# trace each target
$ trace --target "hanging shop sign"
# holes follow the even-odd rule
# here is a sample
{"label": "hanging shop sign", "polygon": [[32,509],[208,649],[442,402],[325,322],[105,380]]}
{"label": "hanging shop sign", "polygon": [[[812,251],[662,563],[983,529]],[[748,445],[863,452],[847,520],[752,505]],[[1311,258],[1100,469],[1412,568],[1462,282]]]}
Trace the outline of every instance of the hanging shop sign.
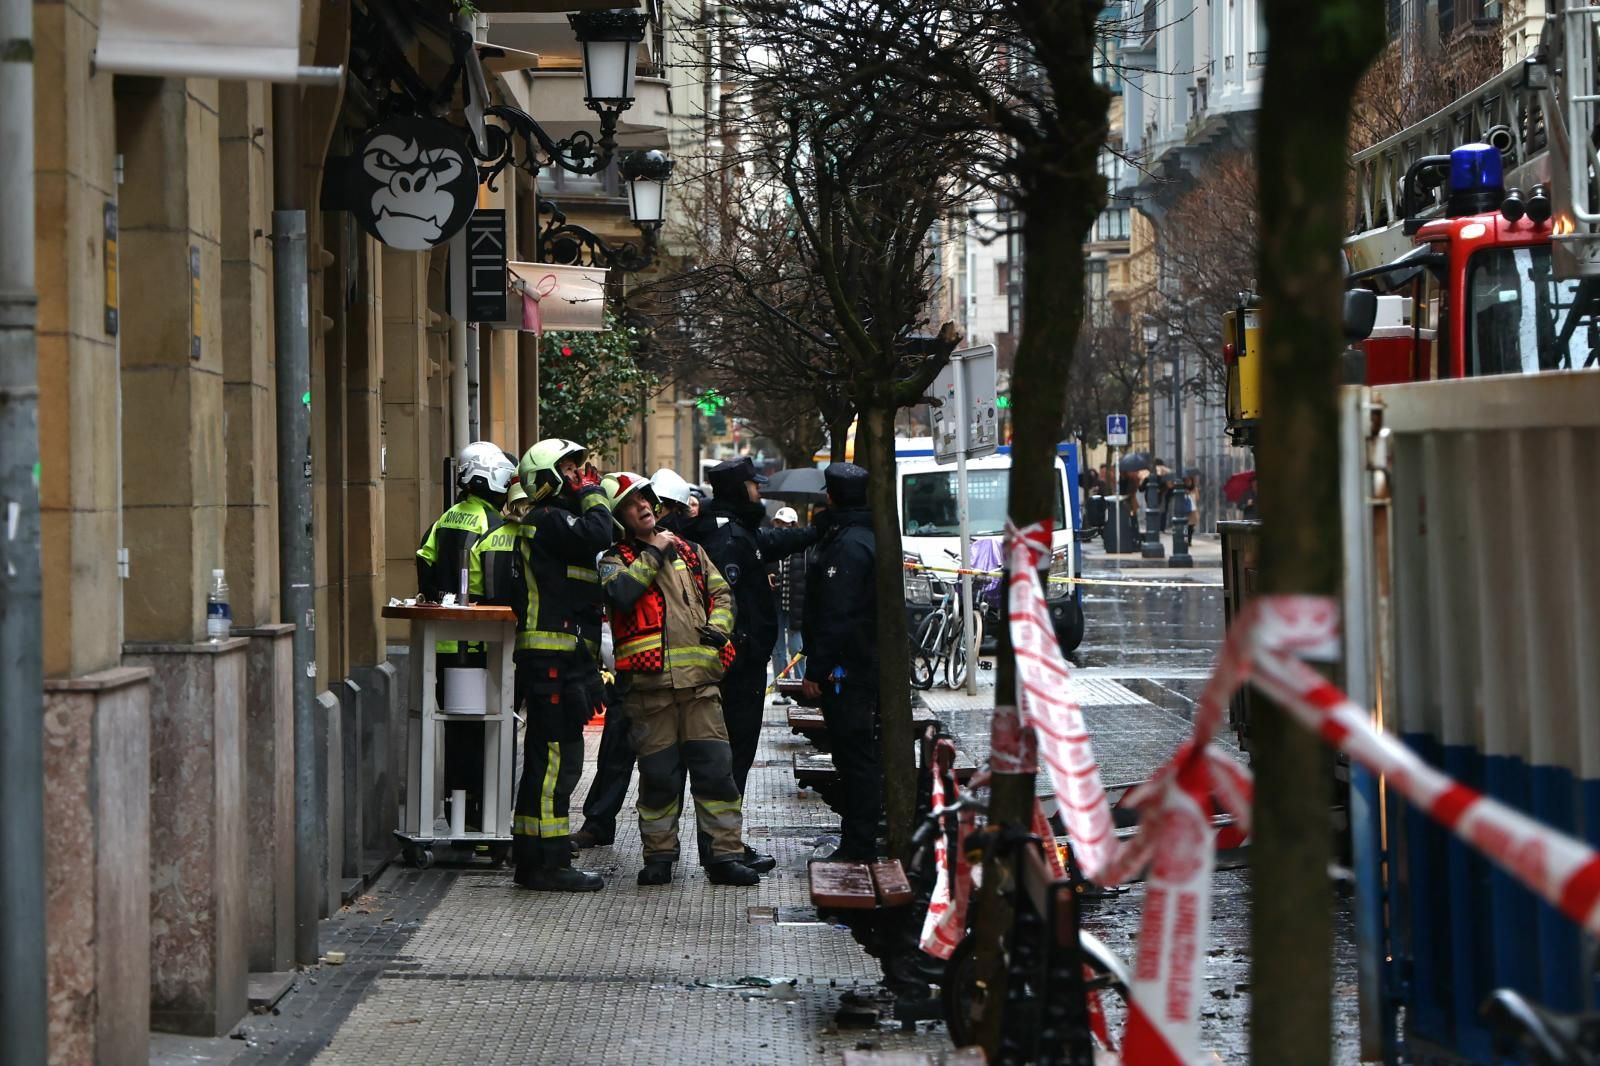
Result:
{"label": "hanging shop sign", "polygon": [[467,223],[465,238],[467,262],[467,321],[472,322],[499,322],[507,318],[508,312],[506,211],[499,209],[479,209]]}
{"label": "hanging shop sign", "polygon": [[412,115],[388,119],[367,132],[345,172],[347,185],[343,199],[363,229],[391,248],[422,251],[442,243],[461,230],[473,213],[478,197],[477,170],[467,146],[466,131],[447,122]]}
{"label": "hanging shop sign", "polygon": [[605,297],[607,270],[602,268],[531,262],[512,262],[508,264],[511,275],[511,290],[520,301],[521,309],[519,329],[540,334],[546,331],[573,331],[596,332],[605,330]]}

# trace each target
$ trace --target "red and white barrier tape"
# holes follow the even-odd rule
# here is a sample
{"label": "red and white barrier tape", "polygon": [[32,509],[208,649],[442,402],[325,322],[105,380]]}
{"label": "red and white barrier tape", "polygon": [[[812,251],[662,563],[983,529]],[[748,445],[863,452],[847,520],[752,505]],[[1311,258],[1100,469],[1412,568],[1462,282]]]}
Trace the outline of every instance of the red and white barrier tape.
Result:
{"label": "red and white barrier tape", "polygon": [[[975,824],[975,818],[970,810],[962,810],[958,817],[958,834],[955,878],[950,877],[948,839],[942,827],[936,837],[934,847],[936,879],[920,940],[922,950],[941,959],[948,959],[966,933],[966,917],[972,879],[964,841]],[[936,811],[946,803],[943,776],[939,771],[940,756],[946,754],[953,760],[956,748],[950,739],[942,738],[937,742],[932,775],[931,807]]]}
{"label": "red and white barrier tape", "polygon": [[1302,657],[1332,659],[1338,652],[1338,611],[1332,600],[1306,596],[1263,597],[1251,602],[1231,627],[1214,672],[1197,703],[1193,734],[1148,781],[1125,796],[1121,805],[1141,809],[1141,832],[1120,848],[1083,717],[1069,691],[1069,670],[1054,639],[1037,567],[1050,546],[1049,525],[1009,531],[1010,628],[1016,651],[1021,710],[996,708],[993,767],[1032,768],[1034,741],[1054,780],[1075,855],[1086,876],[1104,886],[1120,885],[1150,864],[1124,1058],[1132,1066],[1176,1066],[1199,1059],[1198,1004],[1216,839],[1208,815],[1212,802],[1235,818],[1234,838],[1248,835],[1253,789],[1248,771],[1209,744],[1224,724],[1227,705],[1240,687],[1251,681],[1302,724],[1376,775],[1437,822],[1449,828],[1591,933],[1600,933],[1600,855],[1585,844],[1450,779],[1373,725],[1368,714],[1309,666]]}

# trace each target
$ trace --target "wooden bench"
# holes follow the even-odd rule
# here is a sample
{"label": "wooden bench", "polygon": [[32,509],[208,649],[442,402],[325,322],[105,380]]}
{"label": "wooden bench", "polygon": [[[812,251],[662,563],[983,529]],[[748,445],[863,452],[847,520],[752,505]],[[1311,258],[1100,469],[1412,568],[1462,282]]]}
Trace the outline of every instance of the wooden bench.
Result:
{"label": "wooden bench", "polygon": [[884,859],[871,863],[818,861],[808,864],[811,901],[819,910],[873,910],[882,907],[898,907],[913,903],[914,895],[899,860]]}

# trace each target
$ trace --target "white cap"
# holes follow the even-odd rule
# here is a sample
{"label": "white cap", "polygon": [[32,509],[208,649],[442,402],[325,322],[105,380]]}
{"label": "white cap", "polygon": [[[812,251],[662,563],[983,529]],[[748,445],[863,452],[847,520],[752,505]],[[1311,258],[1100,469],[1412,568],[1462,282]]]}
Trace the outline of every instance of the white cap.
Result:
{"label": "white cap", "polygon": [[777,511],[774,516],[774,521],[783,521],[798,524],[798,515],[794,508],[785,506]]}

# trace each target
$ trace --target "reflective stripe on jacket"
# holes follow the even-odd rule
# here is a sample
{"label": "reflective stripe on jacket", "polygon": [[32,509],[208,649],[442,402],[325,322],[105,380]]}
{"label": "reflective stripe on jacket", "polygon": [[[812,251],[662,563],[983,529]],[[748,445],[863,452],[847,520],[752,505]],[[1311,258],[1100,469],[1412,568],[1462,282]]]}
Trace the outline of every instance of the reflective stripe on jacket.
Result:
{"label": "reflective stripe on jacket", "polygon": [[633,541],[616,546],[601,559],[600,574],[609,607],[617,670],[633,675],[635,686],[688,688],[717,683],[732,660],[735,648],[729,639],[719,645],[708,644],[702,631],[708,626],[726,638],[733,632],[734,616],[731,590],[714,565],[694,544],[676,538],[668,552]]}

